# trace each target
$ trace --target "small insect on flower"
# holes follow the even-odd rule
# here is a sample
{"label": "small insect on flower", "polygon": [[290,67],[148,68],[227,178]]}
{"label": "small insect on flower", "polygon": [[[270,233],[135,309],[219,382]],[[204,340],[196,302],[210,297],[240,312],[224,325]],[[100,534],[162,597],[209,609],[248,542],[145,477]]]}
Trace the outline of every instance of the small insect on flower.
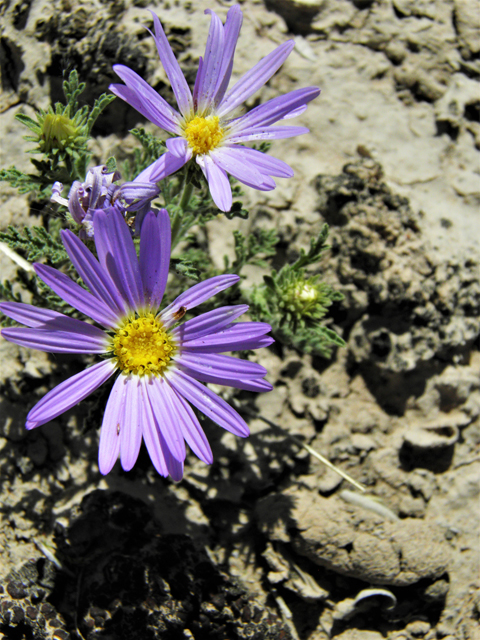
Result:
{"label": "small insect on flower", "polygon": [[184,317],[187,311],[186,307],[182,306],[183,307],[180,307],[178,311],[177,311],[173,314],[173,318],[178,321]]}
{"label": "small insect on flower", "polygon": [[225,429],[241,437],[249,436],[248,427],[241,415],[201,382],[225,385],[256,392],[271,390],[271,385],[263,379],[267,370],[259,364],[222,354],[227,351],[256,349],[271,344],[270,325],[260,322],[233,322],[249,309],[247,305],[224,306],[177,324],[189,311],[238,281],[239,276],[230,274],[213,277],[190,288],[159,313],[159,308],[168,278],[171,242],[170,218],[166,210],[147,213],[141,228],[139,257],[136,251],[130,230],[121,213],[115,206],[105,210],[97,210],[93,218],[94,236],[98,260],[72,231],[62,231],[62,239],[67,253],[89,291],[56,269],[40,264],[34,264],[36,273],[54,292],[79,311],[86,314],[105,329],[50,310],[14,302],[0,303],[0,311],[27,327],[2,329],[2,337],[17,344],[53,353],[84,353],[102,356],[99,362],[63,382],[45,395],[28,413],[26,427],[32,429],[48,422],[79,403],[112,376],[117,375],[106,406],[100,434],[99,469],[104,474],[109,472],[120,454],[122,467],[127,471],[135,465],[143,438],[153,463],[160,474],[179,480],[183,474],[186,441],[194,453],[206,463],[212,463],[213,457],[209,443],[190,404]]}
{"label": "small insect on flower", "polygon": [[158,16],[152,12],[155,30],[154,37],[160,59],[170,82],[177,101],[179,112],[172,107],[134,71],[123,65],[115,65],[114,70],[125,84],[112,84],[109,89],[157,126],[175,136],[166,141],[168,151],[150,166],[150,179],[156,182],[175,172],[191,160],[197,163],[206,178],[213,200],[221,211],[228,212],[232,206],[232,193],[227,173],[246,185],[262,191],[273,190],[276,185],[272,177],[293,177],[293,170],[284,162],[245,146],[246,142],[286,138],[306,133],[308,128],[291,126],[273,126],[279,122],[298,116],[306,109],[307,103],[319,95],[320,91],[317,87],[298,89],[272,99],[239,117],[238,108],[267,82],[281,66],[294,48],[294,40],[286,41],[265,57],[227,91],[233,68],[233,60],[243,18],[239,4],[229,8],[225,25],[211,9],[205,11],[211,15],[211,24],[207,40],[205,56],[201,57],[193,91],[189,87],[167,39]]}

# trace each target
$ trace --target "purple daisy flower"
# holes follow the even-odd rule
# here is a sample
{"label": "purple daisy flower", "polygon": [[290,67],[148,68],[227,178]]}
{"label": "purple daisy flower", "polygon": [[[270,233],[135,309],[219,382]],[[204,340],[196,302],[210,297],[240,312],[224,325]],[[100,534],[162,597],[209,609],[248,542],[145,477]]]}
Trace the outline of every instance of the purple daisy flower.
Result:
{"label": "purple daisy flower", "polygon": [[118,210],[113,208],[96,212],[94,219],[95,240],[98,260],[72,231],[62,231],[63,244],[89,292],[58,270],[38,263],[34,265],[37,275],[56,293],[76,309],[87,315],[104,329],[53,311],[22,303],[6,302],[0,304],[0,311],[29,328],[3,328],[1,336],[16,344],[49,352],[98,354],[103,356],[101,361],[64,381],[44,396],[28,413],[26,427],[32,429],[49,421],[76,405],[116,373],[120,373],[115,381],[106,406],[100,435],[99,468],[102,474],[109,473],[119,455],[123,469],[130,470],[136,462],[143,437],[153,463],[159,474],[178,480],[182,478],[186,442],[197,456],[206,463],[212,463],[211,447],[189,402],[225,429],[241,437],[249,436],[248,426],[239,414],[201,382],[214,383],[254,391],[269,391],[273,387],[263,379],[267,371],[258,364],[224,355],[225,351],[260,348],[271,344],[274,340],[266,334],[272,327],[260,322],[232,322],[249,309],[246,305],[224,306],[178,324],[185,313],[240,280],[236,275],[222,275],[211,278],[188,289],[162,311],[158,312],[168,277],[171,239],[169,215],[166,210],[146,214],[142,227],[138,259],[130,231]]}
{"label": "purple daisy flower", "polygon": [[114,70],[125,84],[110,84],[111,91],[156,125],[175,136],[166,141],[168,152],[151,166],[150,178],[155,181],[162,179],[194,158],[207,179],[213,200],[221,211],[230,211],[232,204],[232,194],[227,174],[231,175],[247,186],[266,191],[274,189],[276,185],[272,177],[293,177],[293,171],[286,163],[244,146],[244,142],[285,138],[309,132],[308,128],[291,126],[271,126],[281,120],[294,117],[305,111],[308,102],[319,95],[320,89],[313,87],[295,90],[285,95],[274,98],[238,118],[238,107],[268,81],[284,62],[294,47],[293,40],[285,42],[264,58],[227,91],[232,72],[234,54],[243,18],[240,6],[234,5],[228,12],[225,26],[213,11],[205,10],[212,16],[204,58],[200,58],[193,94],[188,85],[166,37],[158,16],[152,13],[155,27],[155,40],[159,56],[173,89],[180,113],[174,109],[134,71],[123,65],[115,65]]}

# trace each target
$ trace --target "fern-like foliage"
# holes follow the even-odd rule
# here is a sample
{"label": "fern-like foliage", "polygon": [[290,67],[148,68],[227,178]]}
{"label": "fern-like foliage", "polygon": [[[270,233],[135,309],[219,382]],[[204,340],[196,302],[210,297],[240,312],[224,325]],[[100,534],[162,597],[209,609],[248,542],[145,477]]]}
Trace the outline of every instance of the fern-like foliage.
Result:
{"label": "fern-like foliage", "polygon": [[71,183],[76,179],[83,180],[91,155],[88,150],[88,143],[93,125],[101,113],[116,97],[110,94],[103,94],[95,102],[91,109],[87,104],[79,108],[78,99],[85,88],[85,83],[79,83],[78,73],[74,69],[63,83],[65,103],[58,102],[46,110],[37,111],[36,120],[24,114],[17,114],[15,118],[28,128],[33,134],[23,137],[36,145],[28,153],[41,155],[41,159],[31,158],[35,171],[30,173],[23,172],[14,167],[0,170],[0,180],[8,182],[22,193],[33,193],[39,201],[48,200],[51,194],[51,186],[54,182]]}
{"label": "fern-like foliage", "polygon": [[319,275],[307,276],[306,268],[316,264],[327,249],[328,225],[324,225],[319,235],[311,240],[309,251],[302,250],[299,257],[294,263],[286,265],[279,271],[272,270],[271,275],[264,276],[264,284],[254,288],[248,297],[251,307],[250,312],[255,319],[265,321],[272,325],[272,332],[276,339],[285,344],[307,353],[312,352],[326,357],[330,356],[333,346],[345,346],[343,339],[334,331],[321,323],[333,302],[343,300],[343,295],[335,290],[328,284],[321,282]]}
{"label": "fern-like foliage", "polygon": [[141,143],[141,148],[136,148],[133,153],[133,158],[125,161],[122,167],[122,176],[127,181],[131,181],[156,160],[167,151],[165,141],[161,140],[141,127],[130,130],[130,133]]}
{"label": "fern-like foliage", "polygon": [[62,243],[57,239],[43,227],[26,227],[21,231],[10,225],[5,232],[0,231],[0,241],[4,242],[11,248],[22,255],[29,262],[42,261],[46,261],[55,266],[58,267],[70,262]]}

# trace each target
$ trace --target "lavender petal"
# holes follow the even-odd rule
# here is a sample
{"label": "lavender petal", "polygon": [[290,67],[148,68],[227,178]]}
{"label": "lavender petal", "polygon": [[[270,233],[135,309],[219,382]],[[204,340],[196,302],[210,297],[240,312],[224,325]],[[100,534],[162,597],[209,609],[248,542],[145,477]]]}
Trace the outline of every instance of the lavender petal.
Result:
{"label": "lavender petal", "polygon": [[207,180],[212,198],[217,206],[220,210],[226,212],[230,211],[232,204],[232,194],[230,184],[226,172],[215,164],[210,156],[205,155],[196,157],[197,162],[201,168]]}
{"label": "lavender petal", "polygon": [[73,281],[67,276],[56,269],[46,265],[35,263],[34,268],[37,275],[58,295],[69,304],[102,325],[109,327],[115,327],[117,319],[116,314],[108,307],[102,299],[95,296]]}
{"label": "lavender petal", "polygon": [[268,382],[261,378],[244,379],[237,377],[225,377],[211,372],[209,373],[186,366],[181,365],[180,370],[182,371],[190,377],[202,382],[232,387],[253,392],[267,392],[272,390],[273,386]]}
{"label": "lavender petal", "polygon": [[267,175],[261,173],[255,166],[250,163],[245,163],[241,161],[240,157],[236,155],[236,150],[228,147],[223,147],[217,149],[210,154],[216,165],[220,167],[244,184],[258,190],[266,191],[274,189],[276,185],[272,178]]}
{"label": "lavender petal", "polygon": [[52,353],[105,353],[108,349],[108,339],[105,333],[99,329],[84,322],[65,317],[60,317],[49,321],[40,327],[28,328],[6,328],[1,330],[1,334],[6,340],[22,346]]}
{"label": "lavender petal", "polygon": [[246,129],[239,133],[228,137],[228,143],[243,143],[249,141],[273,139],[280,139],[292,137],[309,133],[309,129],[305,127],[287,126],[271,126],[263,128],[257,128]]}
{"label": "lavender petal", "polygon": [[192,309],[201,304],[223,290],[239,282],[240,278],[234,274],[227,274],[223,275],[215,276],[193,286],[179,296],[168,306],[163,310],[160,316],[161,320],[167,329],[175,322],[174,315],[180,311],[183,307],[187,310]]}
{"label": "lavender petal", "polygon": [[245,130],[258,127],[265,127],[275,123],[286,115],[314,99],[319,95],[320,89],[313,87],[309,87],[292,91],[284,95],[278,96],[256,107],[243,116],[234,121],[230,126],[230,132],[232,136]]}
{"label": "lavender petal", "polygon": [[221,307],[205,313],[187,321],[170,332],[181,345],[184,341],[196,340],[204,336],[218,331],[230,324],[241,315],[248,311],[248,305],[234,305]]}
{"label": "lavender petal", "polygon": [[128,227],[119,211],[113,207],[106,211],[96,211],[94,218],[95,242],[100,261],[103,267],[109,273],[122,296],[132,310],[136,309],[142,306],[144,302],[143,289],[138,261],[133,241]]}
{"label": "lavender petal", "polygon": [[57,386],[49,392],[32,408],[27,417],[26,428],[31,429],[46,423],[73,407],[84,399],[103,384],[114,372],[116,368],[114,364],[110,359],[99,363],[69,378]]}
{"label": "lavender petal", "polygon": [[[250,164],[257,168],[262,173],[278,177],[288,178],[293,177],[294,173],[290,166],[283,161],[251,148],[238,146],[236,145],[228,148],[235,152],[236,161],[245,164]],[[223,147],[223,149],[228,147]]]}
{"label": "lavender petal", "polygon": [[139,258],[141,275],[144,288],[145,301],[150,308],[155,309],[160,305],[166,286],[169,268],[171,244],[171,230],[169,214],[165,209],[161,209],[156,216],[152,211],[147,214],[143,222],[141,232],[140,254]]}
{"label": "lavender petal", "polygon": [[282,44],[260,61],[235,84],[219,105],[217,112],[218,117],[226,115],[244,102],[268,81],[280,67],[294,48],[294,42],[291,40]]}
{"label": "lavender petal", "polygon": [[305,104],[301,106],[284,115],[283,120],[289,119],[297,117],[305,112],[307,108],[307,104]]}
{"label": "lavender petal", "polygon": [[211,17],[211,22],[207,39],[205,54],[203,59],[202,70],[197,93],[197,105],[196,109],[199,114],[203,114],[211,109],[219,74],[222,66],[224,43],[224,31],[222,22],[214,12],[207,9],[205,13],[210,13]]}
{"label": "lavender petal", "polygon": [[125,376],[121,375],[117,377],[110,394],[105,409],[101,428],[99,445],[98,464],[100,472],[105,475],[110,472],[119,456],[120,448],[120,425],[124,411],[125,399],[125,390],[124,388]]}
{"label": "lavender petal", "polygon": [[232,72],[235,51],[243,19],[243,15],[239,5],[234,5],[229,10],[227,14],[227,19],[224,28],[224,38],[225,46],[223,56],[222,64],[215,89],[214,104],[217,105],[222,101],[229,84]]}
{"label": "lavender petal", "polygon": [[103,300],[116,316],[121,316],[126,312],[126,307],[124,301],[115,285],[109,276],[100,265],[98,261],[81,240],[69,230],[61,230],[62,240],[69,257],[82,279],[92,292],[99,300]]}
{"label": "lavender petal", "polygon": [[267,346],[273,342],[273,339],[264,335],[272,329],[267,323],[255,322],[238,322],[223,330],[203,337],[196,340],[187,341],[182,343],[182,352],[185,350],[198,350],[199,352],[214,353],[221,353],[227,351],[243,350],[248,348],[253,349],[260,347],[254,346],[249,346],[257,343],[261,346]]}
{"label": "lavender petal", "polygon": [[154,38],[156,43],[158,53],[175,95],[180,112],[185,117],[189,115],[193,110],[193,102],[191,93],[187,83],[164,32],[163,28],[159,19],[155,13],[151,12],[153,17],[155,29],[155,34]]}
{"label": "lavender petal", "polygon": [[187,141],[182,137],[175,138],[170,138],[166,140],[166,145],[169,152],[176,157],[180,159],[190,156],[188,159],[190,159],[191,155],[191,150],[190,152],[187,146]]}
{"label": "lavender petal", "polygon": [[236,411],[221,398],[206,387],[181,371],[174,371],[172,370],[167,373],[168,380],[175,390],[187,400],[195,406],[203,413],[223,428],[241,437],[247,437],[250,433],[247,424]]}
{"label": "lavender petal", "polygon": [[124,376],[124,383],[123,392],[125,396],[124,409],[120,417],[120,456],[122,468],[127,472],[132,469],[138,457],[142,440],[142,433],[141,420],[142,416],[141,405],[141,395],[139,377],[130,375]]}
{"label": "lavender petal", "polygon": [[138,180],[149,181],[156,183],[164,179],[178,170],[183,167],[190,158],[188,152],[183,158],[179,158],[168,151],[148,167],[137,177]]}
{"label": "lavender petal", "polygon": [[147,376],[140,377],[142,400],[142,424],[143,436],[149,455],[154,466],[160,475],[167,477],[169,473],[166,461],[166,452],[168,448],[158,425],[152,410],[146,385],[151,384]]}
{"label": "lavender petal", "polygon": [[39,308],[29,304],[14,302],[5,302],[0,304],[0,311],[7,316],[28,327],[38,327],[48,322],[57,318],[68,317],[57,312],[47,309]]}
{"label": "lavender petal", "polygon": [[183,352],[174,358],[177,363],[182,366],[187,366],[191,369],[199,372],[212,373],[216,375],[232,378],[246,379],[263,377],[267,375],[267,371],[264,367],[257,363],[231,356],[190,352]]}
{"label": "lavender petal", "polygon": [[172,387],[176,397],[177,403],[176,403],[183,435],[188,445],[196,456],[201,460],[207,464],[213,463],[213,454],[207,438],[195,414],[190,406],[181,395],[176,392]]}
{"label": "lavender petal", "polygon": [[181,115],[174,109],[146,82],[135,72],[127,67],[122,65],[114,65],[113,69],[118,76],[124,81],[126,86],[115,84],[110,85],[110,90],[118,97],[124,100],[149,120],[161,128],[173,134],[179,134],[181,130],[180,125]]}
{"label": "lavender petal", "polygon": [[195,82],[193,92],[193,97],[194,111],[197,112],[198,96],[199,92],[203,73],[203,59],[200,55],[198,63],[198,67]]}
{"label": "lavender petal", "polygon": [[179,424],[171,388],[165,378],[152,377],[152,383],[146,387],[152,409],[168,447],[175,459],[179,461],[184,461],[186,453],[184,441],[180,425]]}

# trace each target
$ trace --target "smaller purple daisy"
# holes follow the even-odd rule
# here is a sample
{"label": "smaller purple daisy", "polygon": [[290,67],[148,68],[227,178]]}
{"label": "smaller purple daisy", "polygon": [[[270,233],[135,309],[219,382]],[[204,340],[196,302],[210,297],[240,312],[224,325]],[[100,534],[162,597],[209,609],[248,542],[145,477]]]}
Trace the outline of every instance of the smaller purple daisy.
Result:
{"label": "smaller purple daisy", "polygon": [[310,132],[307,128],[291,126],[272,126],[280,121],[300,115],[306,108],[307,103],[319,95],[320,89],[313,87],[295,90],[285,95],[276,97],[238,117],[238,108],[270,79],[288,57],[294,46],[294,40],[286,41],[264,58],[248,72],[227,92],[232,72],[234,54],[243,18],[241,8],[235,4],[228,12],[225,26],[212,10],[205,10],[212,16],[204,58],[200,58],[193,94],[188,85],[166,37],[158,16],[152,13],[155,27],[155,40],[159,56],[173,89],[180,113],[173,108],[135,72],[123,65],[115,65],[114,70],[126,85],[113,84],[109,87],[114,94],[125,101],[153,123],[174,136],[166,141],[168,151],[151,166],[150,179],[158,182],[194,158],[205,175],[213,200],[221,211],[229,212],[232,205],[232,194],[227,173],[246,185],[264,191],[273,190],[276,185],[272,177],[293,177],[293,171],[286,163],[244,146],[245,142],[286,138]]}
{"label": "smaller purple daisy", "polygon": [[49,287],[69,304],[101,325],[104,329],[50,310],[13,302],[0,303],[0,311],[29,328],[2,328],[3,338],[20,345],[53,353],[83,353],[103,356],[101,361],[66,380],[46,394],[28,413],[26,427],[32,429],[48,422],[79,403],[116,373],[120,373],[115,381],[106,406],[100,435],[99,468],[102,474],[109,473],[120,454],[122,467],[129,471],[136,462],[143,437],[154,466],[160,474],[178,480],[182,478],[185,455],[185,441],[199,458],[209,465],[213,459],[210,445],[189,402],[223,428],[241,437],[249,436],[249,428],[241,416],[201,382],[220,384],[257,392],[271,390],[271,385],[263,379],[267,371],[259,364],[224,355],[225,351],[261,348],[271,344],[273,339],[265,334],[272,328],[264,322],[233,322],[248,309],[247,305],[224,306],[178,324],[186,313],[239,280],[237,275],[222,275],[211,278],[188,289],[162,311],[158,311],[165,290],[169,269],[171,236],[169,215],[165,209],[146,214],[141,230],[139,258],[129,229],[120,212],[112,208],[96,211],[94,218],[94,237],[98,260],[72,231],[62,231],[63,245],[89,292],[58,270],[38,263],[34,265],[36,273]]}

